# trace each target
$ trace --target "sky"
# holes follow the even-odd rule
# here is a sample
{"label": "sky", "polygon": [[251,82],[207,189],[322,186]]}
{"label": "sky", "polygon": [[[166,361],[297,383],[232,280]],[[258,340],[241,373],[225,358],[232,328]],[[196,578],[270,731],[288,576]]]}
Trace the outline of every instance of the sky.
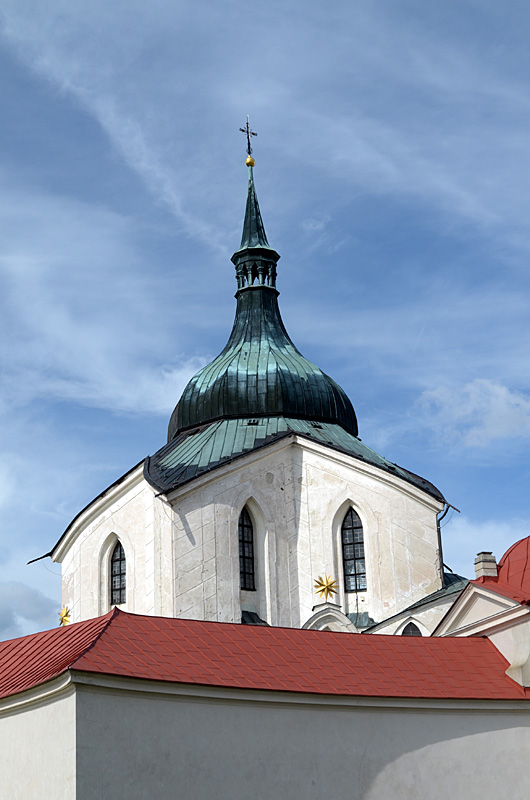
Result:
{"label": "sky", "polygon": [[164,444],[170,414],[189,378],[223,348],[231,329],[236,285],[230,256],[239,246],[246,194],[245,138],[239,131],[249,114],[254,131],[255,182],[269,242],[281,255],[277,280],[284,323],[297,347],[346,389],[356,409],[362,441],[393,461],[434,482],[454,508],[443,521],[444,562],[471,578],[475,553],[491,549],[499,558],[509,545],[530,532],[530,336],[530,134],[530,6],[519,0],[451,0],[441,3],[354,0],[269,2],[153,0],[76,1],[3,0],[0,12],[0,85],[3,108],[0,129],[0,430],[0,639],[56,626],[60,607],[60,566],[48,559],[26,564],[51,549],[75,514],[123,473]]}

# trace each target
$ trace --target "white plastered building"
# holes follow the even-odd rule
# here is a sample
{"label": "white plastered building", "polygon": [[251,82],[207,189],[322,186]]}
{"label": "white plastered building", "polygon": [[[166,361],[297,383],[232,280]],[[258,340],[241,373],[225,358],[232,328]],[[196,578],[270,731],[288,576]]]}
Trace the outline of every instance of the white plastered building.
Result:
{"label": "white plastered building", "polygon": [[[350,399],[335,382],[300,354],[285,331],[277,303],[276,268],[279,255],[268,245],[249,164],[249,184],[241,248],[233,256],[238,287],[236,315],[229,341],[219,356],[190,380],[170,419],[167,444],[112,485],[74,519],[49,555],[62,565],[63,604],[70,609],[72,622],[106,613],[113,604],[136,613],[209,620],[338,630],[430,634],[466,582],[444,572],[438,519],[448,507],[443,496],[431,483],[392,463],[366,446],[358,436],[357,420]],[[336,593],[320,601],[314,583],[327,575],[336,581]]]}
{"label": "white plastered building", "polygon": [[[353,406],[342,389],[297,351],[285,331],[277,306],[276,265],[279,257],[267,242],[256,197],[251,166],[242,244],[233,257],[238,285],[235,323],[225,350],[189,382],[170,420],[167,444],[115,482],[77,515],[48,555],[63,566],[63,600],[76,624],[0,643],[0,795],[19,800],[47,797],[59,800],[172,796],[175,792],[197,799],[246,797],[321,798],[324,793],[354,800],[444,800],[449,796],[475,800],[507,793],[516,800],[529,796],[530,773],[525,756],[530,740],[530,536],[515,544],[497,564],[491,553],[478,554],[474,582],[444,571],[439,523],[449,506],[436,486],[378,455],[360,440]],[[315,582],[330,586],[331,577],[337,590],[324,599],[315,595]],[[341,633],[383,633],[391,636],[345,636]]]}

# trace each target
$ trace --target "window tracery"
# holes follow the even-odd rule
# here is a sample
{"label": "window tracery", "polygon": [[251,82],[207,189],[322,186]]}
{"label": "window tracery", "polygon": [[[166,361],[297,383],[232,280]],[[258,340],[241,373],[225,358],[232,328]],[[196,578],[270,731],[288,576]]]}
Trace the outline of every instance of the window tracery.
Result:
{"label": "window tracery", "polygon": [[401,633],[402,636],[423,636],[419,628],[415,623],[411,621],[404,628]]}
{"label": "window tracery", "polygon": [[357,513],[350,507],[342,523],[341,530],[343,565],[345,592],[349,593],[367,591],[363,528],[361,521]]}
{"label": "window tracery", "polygon": [[255,591],[256,587],[255,574],[254,533],[252,521],[249,512],[245,506],[240,514],[238,527],[239,539],[240,581],[240,588],[244,590]]}
{"label": "window tracery", "polygon": [[112,553],[110,563],[110,589],[111,605],[119,605],[126,602],[126,561],[124,549],[121,543],[118,541],[115,546]]}

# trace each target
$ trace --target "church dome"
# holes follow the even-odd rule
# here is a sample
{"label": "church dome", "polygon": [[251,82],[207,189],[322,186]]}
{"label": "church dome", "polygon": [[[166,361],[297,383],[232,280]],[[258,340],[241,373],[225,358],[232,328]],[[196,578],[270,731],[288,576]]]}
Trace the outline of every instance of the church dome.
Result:
{"label": "church dome", "polygon": [[238,285],[235,321],[228,343],[217,358],[198,372],[188,383],[171,417],[168,433],[169,442],[181,431],[220,419],[284,416],[320,422],[337,423],[356,436],[358,432],[355,413],[350,400],[340,386],[300,353],[289,338],[280,315],[275,285],[278,254],[270,246],[266,237],[253,181],[253,165],[249,165],[249,185],[241,246],[233,257]]}

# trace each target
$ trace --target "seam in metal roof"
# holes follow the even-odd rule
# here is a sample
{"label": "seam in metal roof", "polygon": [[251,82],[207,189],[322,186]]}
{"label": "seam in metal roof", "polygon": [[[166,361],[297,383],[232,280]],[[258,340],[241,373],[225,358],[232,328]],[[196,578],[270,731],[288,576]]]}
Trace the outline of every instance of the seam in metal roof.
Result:
{"label": "seam in metal roof", "polygon": [[169,492],[203,474],[246,454],[293,434],[300,436],[368,463],[408,482],[441,502],[445,502],[443,496],[434,485],[413,473],[390,462],[365,445],[362,441],[336,423],[317,422],[280,416],[261,418],[225,419],[216,421],[191,431],[183,432],[145,461],[144,476],[160,492]]}

